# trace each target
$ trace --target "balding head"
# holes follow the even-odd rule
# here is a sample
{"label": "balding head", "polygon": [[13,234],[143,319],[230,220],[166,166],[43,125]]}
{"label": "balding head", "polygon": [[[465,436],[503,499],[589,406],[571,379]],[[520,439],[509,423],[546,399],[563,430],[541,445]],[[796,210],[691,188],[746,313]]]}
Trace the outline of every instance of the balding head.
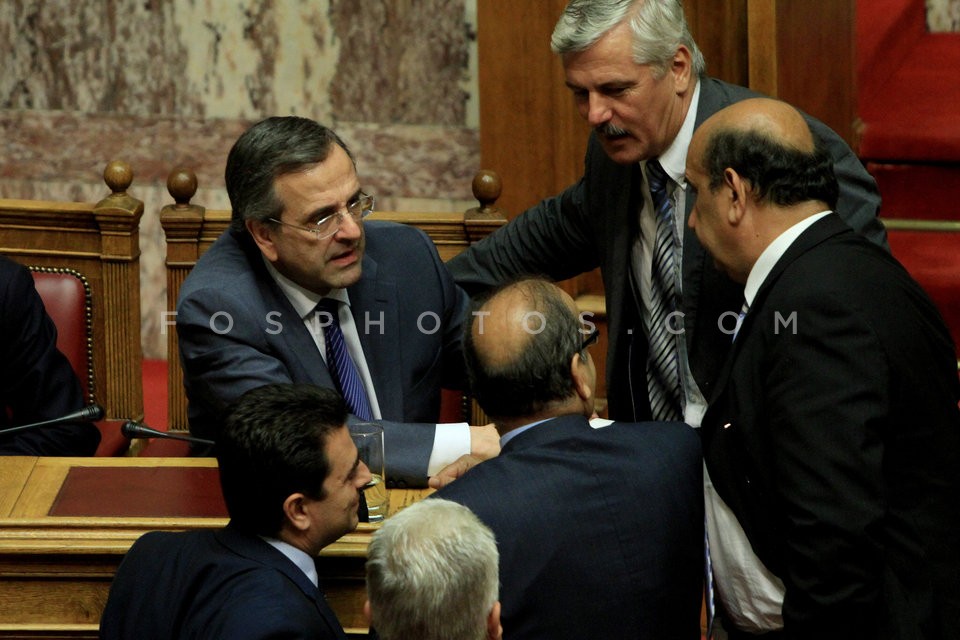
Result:
{"label": "balding head", "polygon": [[831,157],[812,134],[804,118],[797,110],[783,102],[762,98],[736,103],[718,112],[704,122],[695,132],[687,156],[687,182],[697,196],[688,223],[720,268],[736,281],[744,282],[758,257],[769,244],[785,230],[805,218],[835,206],[838,195],[838,186]]}
{"label": "balding head", "polygon": [[724,171],[731,169],[747,182],[758,203],[781,207],[789,207],[807,202],[821,203],[816,209],[833,209],[837,203],[838,189],[831,158],[824,147],[815,140],[803,116],[793,107],[783,102],[767,98],[755,98],[736,103],[712,115],[696,130],[688,154],[688,162],[700,167],[707,176],[711,190],[718,189],[725,180]]}
{"label": "balding head", "polygon": [[717,131],[725,130],[744,133],[751,132],[777,142],[786,147],[805,153],[813,153],[815,145],[812,134],[802,115],[795,108],[784,102],[767,98],[754,98],[735,103],[711,116],[698,129],[695,136],[710,138]]}
{"label": "balding head", "polygon": [[471,323],[465,334],[465,352],[472,393],[482,408],[498,425],[519,422],[548,414],[570,413],[569,402],[577,402],[577,412],[585,412],[582,395],[588,395],[591,413],[594,380],[589,381],[590,391],[584,394],[571,368],[587,369],[594,376],[592,360],[580,350],[585,335],[574,301],[563,291],[545,280],[527,279],[502,287],[473,311]]}

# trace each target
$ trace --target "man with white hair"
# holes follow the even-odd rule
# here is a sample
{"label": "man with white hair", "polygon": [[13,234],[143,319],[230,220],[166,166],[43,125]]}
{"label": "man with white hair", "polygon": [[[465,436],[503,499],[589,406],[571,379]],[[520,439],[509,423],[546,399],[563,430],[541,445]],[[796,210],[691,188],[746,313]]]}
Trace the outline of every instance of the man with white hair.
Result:
{"label": "man with white hair", "polygon": [[498,553],[494,534],[468,508],[454,502],[437,498],[416,503],[387,520],[375,534],[369,546],[366,566],[368,598],[364,610],[381,640],[500,640],[502,633],[498,595]]}

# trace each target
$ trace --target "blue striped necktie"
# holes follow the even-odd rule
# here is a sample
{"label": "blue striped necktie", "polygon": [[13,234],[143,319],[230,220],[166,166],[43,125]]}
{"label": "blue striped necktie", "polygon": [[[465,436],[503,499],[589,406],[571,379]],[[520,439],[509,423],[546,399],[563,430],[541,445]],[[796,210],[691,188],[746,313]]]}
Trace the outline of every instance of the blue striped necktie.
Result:
{"label": "blue striped necktie", "polygon": [[669,315],[677,310],[677,295],[679,272],[677,254],[677,235],[673,204],[667,193],[668,178],[658,161],[652,160],[647,163],[647,176],[657,221],[652,260],[649,324],[647,328],[648,341],[647,382],[653,420],[682,420],[682,388],[680,376],[679,352],[676,329],[682,326],[681,320],[676,316]]}
{"label": "blue striped necktie", "polygon": [[324,297],[317,305],[316,311],[330,316],[329,323],[326,318],[321,318],[326,346],[326,363],[333,379],[345,401],[351,413],[361,420],[371,420],[373,417],[368,398],[355,364],[348,351],[339,321],[338,301]]}

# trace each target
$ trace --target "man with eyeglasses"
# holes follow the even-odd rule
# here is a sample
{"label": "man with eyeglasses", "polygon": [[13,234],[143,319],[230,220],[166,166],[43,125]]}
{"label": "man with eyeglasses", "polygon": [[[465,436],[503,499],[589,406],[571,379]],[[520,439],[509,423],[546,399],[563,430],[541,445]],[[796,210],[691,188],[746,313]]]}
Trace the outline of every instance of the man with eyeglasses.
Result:
{"label": "man with eyeglasses", "polygon": [[233,210],[231,226],[201,258],[182,286],[177,306],[177,329],[189,407],[190,429],[195,435],[216,439],[222,408],[252,387],[281,382],[308,383],[341,391],[354,419],[383,421],[388,481],[396,486],[421,486],[429,475],[466,452],[486,457],[498,452],[494,428],[437,424],[441,384],[458,386],[463,378],[461,326],[468,300],[449,276],[428,236],[411,226],[362,220],[374,207],[374,197],[363,191],[348,146],[331,129],[301,117],[272,117],[255,124],[236,141],[228,157],[224,179]]}
{"label": "man with eyeglasses", "polygon": [[588,420],[594,411],[596,370],[588,348],[595,340],[597,328],[579,317],[573,300],[558,287],[541,279],[526,279],[500,289],[474,311],[463,341],[471,390],[501,434],[501,455],[477,464],[433,495],[468,506],[495,534],[500,552],[501,620],[509,638],[587,639],[591,638],[699,639],[703,570],[703,502],[702,465],[698,434],[681,422],[626,423]]}

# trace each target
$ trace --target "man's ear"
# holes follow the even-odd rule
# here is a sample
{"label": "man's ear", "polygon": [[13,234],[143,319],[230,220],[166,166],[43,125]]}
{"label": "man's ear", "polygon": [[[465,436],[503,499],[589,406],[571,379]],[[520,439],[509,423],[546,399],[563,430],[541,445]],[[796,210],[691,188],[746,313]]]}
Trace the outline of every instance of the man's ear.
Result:
{"label": "man's ear", "polygon": [[303,493],[294,493],[287,497],[283,504],[283,509],[285,520],[285,525],[298,532],[306,531],[309,527],[311,523],[304,504],[306,497]]}
{"label": "man's ear", "polygon": [[495,602],[488,615],[487,624],[487,636],[488,640],[501,640],[503,630],[500,617],[501,615],[501,602]]}
{"label": "man's ear", "polygon": [[728,189],[730,194],[730,205],[727,211],[727,221],[733,226],[738,225],[744,216],[749,197],[751,197],[751,190],[748,183],[732,168],[727,167],[724,171],[724,188]]}
{"label": "man's ear", "polygon": [[581,400],[588,401],[593,397],[595,381],[595,368],[592,378],[590,363],[578,352],[572,356],[570,370],[572,380],[574,384],[574,389],[578,396]]}
{"label": "man's ear", "polygon": [[273,238],[276,229],[269,224],[258,220],[246,220],[245,226],[266,259],[272,263],[276,262],[278,253]]}
{"label": "man's ear", "polygon": [[363,608],[363,613],[366,619],[369,627],[372,625],[371,605],[369,599],[366,599]]}
{"label": "man's ear", "polygon": [[679,45],[670,62],[667,71],[672,76],[674,84],[674,90],[677,95],[684,95],[691,89],[693,69],[692,55],[686,45]]}

